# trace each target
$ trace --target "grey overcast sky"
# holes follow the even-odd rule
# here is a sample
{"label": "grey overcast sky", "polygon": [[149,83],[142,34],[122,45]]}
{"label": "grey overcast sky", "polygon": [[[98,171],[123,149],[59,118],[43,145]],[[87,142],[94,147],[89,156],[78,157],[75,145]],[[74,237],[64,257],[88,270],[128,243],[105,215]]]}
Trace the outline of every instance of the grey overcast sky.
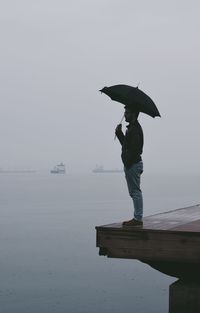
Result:
{"label": "grey overcast sky", "polygon": [[0,125],[1,143],[0,168],[21,168],[48,169],[62,161],[66,164],[68,172],[88,172],[98,164],[103,164],[106,168],[122,167],[120,157],[120,145],[114,138],[114,130],[123,113],[123,106],[97,91],[103,87],[121,83],[136,86],[140,81],[140,88],[153,98],[161,113],[162,118],[152,118],[141,114],[140,119],[145,135],[145,142],[143,158],[146,172],[175,172],[200,173],[200,152],[199,143],[200,125],[199,121],[200,107],[200,42],[199,38],[200,28],[200,2],[196,0],[164,0],[100,0],[2,0],[0,4],[0,37],[1,41],[0,58]]}

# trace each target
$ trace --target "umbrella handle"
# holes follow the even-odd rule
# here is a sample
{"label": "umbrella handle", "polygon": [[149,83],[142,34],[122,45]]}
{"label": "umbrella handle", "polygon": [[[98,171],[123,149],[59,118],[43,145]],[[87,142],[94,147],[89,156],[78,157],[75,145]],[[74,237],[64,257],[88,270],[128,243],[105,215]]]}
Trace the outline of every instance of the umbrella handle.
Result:
{"label": "umbrella handle", "polygon": [[[120,124],[121,124],[124,118],[124,113],[119,123]],[[116,140],[116,135],[115,133],[114,140]]]}

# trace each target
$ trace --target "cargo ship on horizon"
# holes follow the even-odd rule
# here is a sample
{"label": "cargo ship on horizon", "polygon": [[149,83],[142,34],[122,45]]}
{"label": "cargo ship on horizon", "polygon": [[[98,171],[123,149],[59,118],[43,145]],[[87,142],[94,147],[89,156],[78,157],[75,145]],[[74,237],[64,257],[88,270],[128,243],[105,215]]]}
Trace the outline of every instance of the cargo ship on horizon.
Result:
{"label": "cargo ship on horizon", "polygon": [[121,169],[116,168],[114,169],[103,169],[105,168],[101,165],[96,165],[96,167],[91,171],[94,173],[121,173],[124,171]]}
{"label": "cargo ship on horizon", "polygon": [[54,167],[50,172],[52,174],[65,174],[66,172],[65,165],[61,162],[62,163],[58,164],[55,166]]}

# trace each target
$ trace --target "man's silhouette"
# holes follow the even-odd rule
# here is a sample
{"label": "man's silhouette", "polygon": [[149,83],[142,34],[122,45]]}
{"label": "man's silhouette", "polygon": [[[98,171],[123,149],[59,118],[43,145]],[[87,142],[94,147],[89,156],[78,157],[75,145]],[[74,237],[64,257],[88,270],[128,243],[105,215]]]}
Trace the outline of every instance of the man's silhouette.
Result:
{"label": "man's silhouette", "polygon": [[122,131],[122,126],[120,123],[116,128],[115,133],[121,144],[122,148],[121,158],[124,165],[124,170],[128,188],[129,193],[133,201],[134,211],[133,217],[131,220],[123,222],[123,226],[143,226],[143,199],[142,192],[140,188],[140,177],[143,171],[143,162],[141,157],[143,149],[143,133],[142,128],[138,121],[139,112],[134,111],[131,106],[125,106],[125,114],[124,112],[125,119],[128,124],[127,129],[124,135]]}

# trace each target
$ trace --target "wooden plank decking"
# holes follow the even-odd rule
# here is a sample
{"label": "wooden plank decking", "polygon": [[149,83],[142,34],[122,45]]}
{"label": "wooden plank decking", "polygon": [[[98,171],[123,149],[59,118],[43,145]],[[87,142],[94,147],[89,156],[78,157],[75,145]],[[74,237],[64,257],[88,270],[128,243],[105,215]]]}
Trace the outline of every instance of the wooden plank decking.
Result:
{"label": "wooden plank decking", "polygon": [[150,216],[144,218],[144,223],[143,227],[122,227],[122,223],[115,223],[96,227],[97,237],[97,245],[100,255],[105,255],[109,257],[133,259],[137,259],[147,263],[156,262],[169,262],[197,264],[200,263],[200,205],[195,205],[197,206],[188,207]]}

